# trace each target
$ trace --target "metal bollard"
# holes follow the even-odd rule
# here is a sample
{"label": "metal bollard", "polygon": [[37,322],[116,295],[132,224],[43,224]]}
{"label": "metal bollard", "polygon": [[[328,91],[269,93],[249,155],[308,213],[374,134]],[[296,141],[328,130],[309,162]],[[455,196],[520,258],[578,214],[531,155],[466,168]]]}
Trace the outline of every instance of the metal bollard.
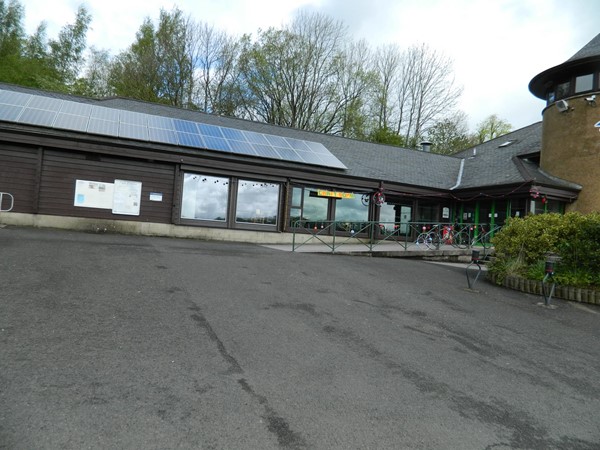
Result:
{"label": "metal bollard", "polygon": [[[550,257],[546,260],[545,267],[545,274],[544,278],[542,282],[542,294],[544,298],[544,306],[550,306],[550,301],[554,293],[555,289],[555,283],[554,279],[555,269],[555,264],[556,260],[554,257]],[[548,291],[548,285],[551,281],[550,289]]]}
{"label": "metal bollard", "polygon": [[[482,272],[482,268],[480,264],[479,254],[480,254],[479,250],[472,250],[471,263],[467,266],[466,271],[466,275],[468,286],[468,288],[470,291],[477,281]],[[472,265],[477,265],[478,269],[473,281],[469,275],[469,270]]]}

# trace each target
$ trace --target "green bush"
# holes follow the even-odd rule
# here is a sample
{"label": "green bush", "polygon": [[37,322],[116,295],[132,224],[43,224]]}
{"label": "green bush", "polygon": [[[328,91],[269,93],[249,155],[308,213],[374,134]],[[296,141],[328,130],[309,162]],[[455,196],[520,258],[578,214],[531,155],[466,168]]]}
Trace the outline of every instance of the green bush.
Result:
{"label": "green bush", "polygon": [[490,266],[490,271],[495,274],[500,282],[508,275],[518,275],[537,280],[542,279],[545,274],[544,269],[546,257],[551,253],[558,255],[560,259],[556,267],[556,280],[559,284],[583,287],[600,286],[600,212],[584,215],[577,213],[569,213],[562,215],[554,214],[531,215],[521,218],[510,218],[504,228],[493,238],[497,260]]}

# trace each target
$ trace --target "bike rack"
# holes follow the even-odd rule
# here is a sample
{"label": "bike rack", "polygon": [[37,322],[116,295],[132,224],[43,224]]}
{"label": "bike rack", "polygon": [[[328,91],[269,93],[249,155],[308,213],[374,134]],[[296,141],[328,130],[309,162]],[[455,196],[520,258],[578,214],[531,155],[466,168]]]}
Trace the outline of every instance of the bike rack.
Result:
{"label": "bike rack", "polygon": [[[480,264],[479,250],[472,250],[471,263],[467,266],[466,271],[466,276],[468,285],[468,289],[471,290],[479,278],[482,272],[482,268]],[[476,275],[472,280],[469,275],[469,271],[472,265],[476,265],[478,269]]]}
{"label": "bike rack", "polygon": [[555,269],[554,267],[557,259],[558,258],[550,256],[546,261],[545,266],[545,275],[543,279],[541,284],[542,290],[542,295],[544,299],[544,306],[551,308],[555,308],[557,307],[549,304],[554,293],[556,284],[554,279]]}
{"label": "bike rack", "polygon": [[[8,212],[12,210],[14,206],[14,197],[12,194],[4,192],[0,192],[0,212]],[[8,209],[4,209],[3,206],[4,196],[6,196],[10,201],[10,205]]]}

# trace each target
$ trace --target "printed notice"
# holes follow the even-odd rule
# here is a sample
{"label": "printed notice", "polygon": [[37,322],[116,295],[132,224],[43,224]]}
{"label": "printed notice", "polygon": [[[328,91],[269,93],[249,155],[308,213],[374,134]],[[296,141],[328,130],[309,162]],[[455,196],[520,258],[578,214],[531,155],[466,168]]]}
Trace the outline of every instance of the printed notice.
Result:
{"label": "printed notice", "polygon": [[74,206],[81,207],[107,209],[113,209],[113,184],[101,182],[85,180],[76,180],[74,202]]}
{"label": "printed notice", "polygon": [[140,211],[142,184],[141,182],[125,180],[115,180],[114,185],[113,205],[112,210],[113,214],[134,215],[139,215]]}

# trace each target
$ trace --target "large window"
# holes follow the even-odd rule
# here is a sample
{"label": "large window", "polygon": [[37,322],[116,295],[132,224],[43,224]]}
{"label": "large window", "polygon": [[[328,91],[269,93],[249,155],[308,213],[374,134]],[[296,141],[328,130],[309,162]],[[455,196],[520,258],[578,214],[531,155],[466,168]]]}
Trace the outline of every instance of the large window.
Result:
{"label": "large window", "polygon": [[186,173],[184,177],[181,216],[182,219],[189,219],[224,222],[227,220],[227,210],[228,204],[229,182],[228,178]]}
{"label": "large window", "polygon": [[298,226],[313,229],[322,229],[329,226],[328,222],[335,220],[339,230],[349,231],[361,228],[364,222],[369,221],[369,208],[361,203],[361,194],[354,194],[350,192],[332,191],[325,189],[306,187],[294,187],[292,192],[290,210],[290,225],[294,227]]}
{"label": "large window", "polygon": [[322,227],[324,222],[328,220],[328,198],[317,196],[317,191],[305,189],[302,213],[302,220],[309,222],[305,225],[310,228],[317,227]]}
{"label": "large window", "polygon": [[588,74],[586,75],[578,76],[575,80],[575,93],[578,93],[593,90],[593,74]]}
{"label": "large window", "polygon": [[278,184],[257,181],[243,180],[238,180],[236,212],[236,222],[243,223],[277,225],[277,218],[279,206],[279,196],[280,188]]}
{"label": "large window", "polygon": [[364,205],[361,200],[361,195],[355,194],[353,198],[339,198],[335,200],[335,219],[337,223],[337,229],[339,230],[352,232],[353,230],[357,232],[360,230],[365,231],[365,222],[368,222],[368,206]]}

